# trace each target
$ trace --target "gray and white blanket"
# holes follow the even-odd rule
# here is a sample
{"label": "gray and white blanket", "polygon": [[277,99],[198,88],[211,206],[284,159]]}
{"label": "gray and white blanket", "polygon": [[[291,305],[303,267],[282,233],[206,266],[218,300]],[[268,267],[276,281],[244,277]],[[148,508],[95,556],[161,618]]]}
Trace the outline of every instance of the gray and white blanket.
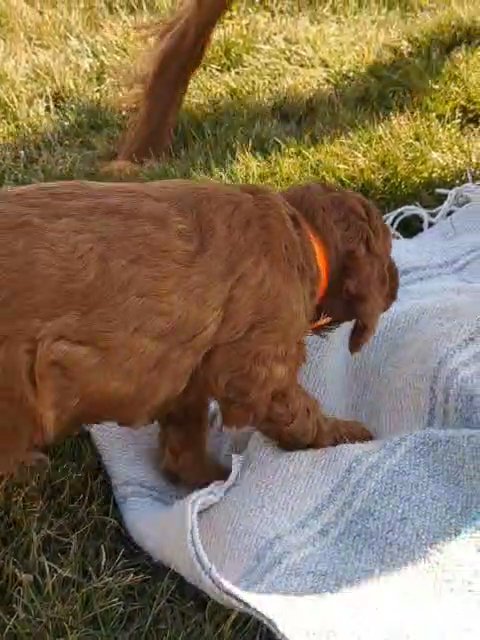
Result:
{"label": "gray and white blanket", "polygon": [[354,359],[347,351],[347,325],[324,340],[309,338],[307,364],[302,374],[304,383],[334,415],[360,419],[371,427],[377,438],[374,442],[299,453],[282,452],[257,433],[243,433],[233,441],[217,427],[213,430],[212,447],[223,457],[232,457],[232,472],[228,481],[188,495],[171,485],[160,475],[155,464],[156,426],[137,431],[103,425],[92,428],[92,435],[107,470],[128,532],[153,558],[169,566],[224,605],[246,611],[264,621],[280,638],[291,640],[340,640],[469,639],[480,635],[480,185],[470,185],[453,191],[431,227],[432,216],[423,210],[409,208],[386,217],[393,227],[403,215],[420,214],[430,228],[411,240],[396,239],[393,251],[401,272],[400,299],[385,316],[373,341]]}

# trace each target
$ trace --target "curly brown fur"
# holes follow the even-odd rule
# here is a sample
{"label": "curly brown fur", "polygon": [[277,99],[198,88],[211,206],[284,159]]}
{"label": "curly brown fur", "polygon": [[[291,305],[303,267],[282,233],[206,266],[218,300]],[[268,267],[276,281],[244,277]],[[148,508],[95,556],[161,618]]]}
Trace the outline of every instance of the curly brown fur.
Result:
{"label": "curly brown fur", "polygon": [[[0,192],[0,263],[2,304],[0,308],[0,471],[8,471],[17,463],[35,456],[35,451],[88,423],[111,421],[130,426],[142,425],[161,418],[161,462],[165,472],[194,487],[224,476],[224,471],[206,455],[207,398],[218,398],[227,427],[252,424],[284,448],[320,447],[370,438],[369,432],[358,423],[325,416],[317,404],[297,382],[297,373],[305,358],[304,337],[317,314],[327,312],[336,323],[356,319],[350,342],[351,351],[356,350],[371,336],[379,316],[396,298],[398,275],[390,257],[391,239],[378,211],[363,197],[310,185],[276,193],[266,188],[180,181],[135,184],[64,182],[6,189]],[[300,216],[304,216],[324,241],[330,261],[331,277],[325,299],[316,307],[317,265]]]}
{"label": "curly brown fur", "polygon": [[[131,121],[119,149],[117,160],[121,162],[140,162],[154,156],[159,156],[167,149],[171,141],[172,132],[185,94],[190,80],[202,61],[214,27],[231,4],[231,0],[184,0],[168,22],[159,25],[150,71],[145,78],[138,110]],[[124,170],[125,164],[111,163],[110,167],[114,170]]]}

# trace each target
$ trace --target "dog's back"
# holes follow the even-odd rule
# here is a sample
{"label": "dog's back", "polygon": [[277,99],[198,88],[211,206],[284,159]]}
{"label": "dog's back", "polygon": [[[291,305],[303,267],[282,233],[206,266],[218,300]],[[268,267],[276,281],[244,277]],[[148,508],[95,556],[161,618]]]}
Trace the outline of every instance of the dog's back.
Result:
{"label": "dog's back", "polygon": [[[19,431],[31,427],[28,438],[40,444],[83,423],[110,420],[129,425],[144,424],[155,417],[163,404],[180,393],[194,369],[215,340],[226,340],[245,330],[246,318],[259,316],[258,304],[270,307],[279,296],[267,280],[265,254],[276,220],[267,191],[264,217],[249,190],[178,181],[143,184],[116,184],[69,182],[14,188],[0,192],[0,262],[2,306],[0,312],[0,467],[14,445]],[[245,280],[249,283],[248,290],[259,295],[246,295]],[[286,282],[278,273],[279,285]]]}

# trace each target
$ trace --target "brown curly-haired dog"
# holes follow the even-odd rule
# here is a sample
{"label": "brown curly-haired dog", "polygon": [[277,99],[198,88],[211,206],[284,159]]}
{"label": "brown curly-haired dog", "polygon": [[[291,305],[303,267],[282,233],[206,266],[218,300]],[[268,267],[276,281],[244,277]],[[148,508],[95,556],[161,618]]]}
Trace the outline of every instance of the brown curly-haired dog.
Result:
{"label": "brown curly-haired dog", "polygon": [[19,462],[32,460],[37,449],[86,424],[111,420],[128,426],[144,425],[157,418],[162,420],[161,460],[164,471],[191,486],[201,486],[226,474],[206,453],[208,398],[218,398],[226,426],[254,425],[284,448],[320,447],[371,438],[369,432],[359,423],[327,417],[296,380],[304,356],[304,335],[327,315],[334,324],[355,319],[349,349],[356,352],[374,332],[378,318],[394,301],[399,283],[396,268],[391,259],[391,237],[376,208],[360,195],[309,185],[277,193],[266,188],[173,180],[139,184],[64,182],[0,190],[0,471],[7,472]]}

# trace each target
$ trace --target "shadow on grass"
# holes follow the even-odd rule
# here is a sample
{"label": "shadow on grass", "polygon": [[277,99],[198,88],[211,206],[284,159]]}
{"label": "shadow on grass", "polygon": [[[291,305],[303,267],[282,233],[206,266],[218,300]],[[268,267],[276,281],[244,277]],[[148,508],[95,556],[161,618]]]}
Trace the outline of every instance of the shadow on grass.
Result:
{"label": "shadow on grass", "polygon": [[114,147],[124,122],[120,113],[100,103],[84,102],[66,97],[56,97],[55,111],[51,113],[52,123],[42,131],[20,136],[0,145],[0,184],[22,184],[35,181],[78,178],[93,178],[98,171],[98,161]]}
{"label": "shadow on grass", "polygon": [[[360,73],[353,71],[340,77],[331,89],[316,91],[309,95],[281,96],[269,102],[232,99],[218,104],[210,103],[200,110],[183,109],[175,135],[171,158],[155,167],[155,177],[179,176],[186,177],[208,171],[213,167],[225,169],[232,165],[239,150],[246,149],[254,155],[265,158],[281,149],[282,145],[294,142],[308,146],[335,139],[352,131],[379,123],[392,114],[405,111],[420,103],[428,94],[450,56],[459,47],[476,47],[480,42],[480,24],[470,24],[460,21],[453,24],[443,24],[416,37],[401,50],[391,49],[388,62],[380,58]],[[50,128],[28,139],[17,139],[0,147],[0,180],[2,184],[77,177],[95,177],[98,172],[98,161],[111,158],[126,119],[113,109],[100,104],[80,102],[59,96],[56,102],[53,124]],[[480,116],[467,106],[459,111],[460,122],[467,127]],[[373,197],[372,185],[357,185]]]}
{"label": "shadow on grass", "polygon": [[[251,101],[239,102],[235,100],[216,105],[211,103],[202,111],[183,110],[173,148],[174,153],[179,154],[185,146],[193,153],[196,146],[200,153],[206,137],[217,152],[215,158],[218,164],[224,164],[228,156],[221,155],[232,148],[224,142],[231,139],[237,146],[240,142],[259,155],[268,155],[273,148],[278,149],[278,144],[292,139],[310,144],[332,139],[357,128],[376,123],[394,113],[399,113],[417,105],[430,93],[432,85],[439,76],[452,53],[459,47],[476,48],[480,43],[480,23],[471,25],[462,23],[444,25],[417,38],[409,43],[408,52],[392,48],[389,62],[377,60],[360,73],[354,71],[344,75],[327,91],[317,91],[309,95],[281,97],[267,104]],[[476,116],[466,108],[463,114],[466,126]],[[271,138],[272,130],[276,135],[276,141]]]}

